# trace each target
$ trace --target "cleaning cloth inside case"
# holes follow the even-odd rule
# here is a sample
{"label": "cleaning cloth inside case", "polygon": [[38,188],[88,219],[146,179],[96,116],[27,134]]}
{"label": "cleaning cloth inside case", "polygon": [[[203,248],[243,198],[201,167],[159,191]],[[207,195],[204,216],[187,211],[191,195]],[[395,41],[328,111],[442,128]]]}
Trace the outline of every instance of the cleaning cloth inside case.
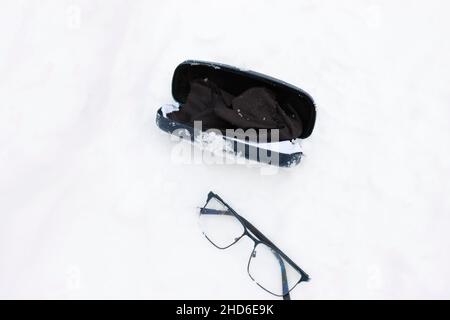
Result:
{"label": "cleaning cloth inside case", "polygon": [[175,121],[193,126],[195,121],[202,121],[202,126],[203,130],[212,129],[220,129],[223,133],[227,129],[267,129],[270,136],[270,130],[275,129],[279,129],[279,141],[295,139],[302,135],[303,129],[301,118],[297,111],[288,103],[283,104],[283,109],[277,100],[276,95],[269,88],[257,86],[248,88],[236,95],[226,91],[218,86],[215,82],[206,78],[196,79],[190,81],[190,88],[185,102],[179,110],[168,114],[169,118]]}

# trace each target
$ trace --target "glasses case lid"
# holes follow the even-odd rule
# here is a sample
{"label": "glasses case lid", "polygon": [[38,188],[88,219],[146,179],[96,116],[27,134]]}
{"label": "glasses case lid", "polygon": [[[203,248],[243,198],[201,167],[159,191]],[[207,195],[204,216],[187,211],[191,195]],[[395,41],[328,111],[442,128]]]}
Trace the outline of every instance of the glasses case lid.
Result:
{"label": "glasses case lid", "polygon": [[314,102],[311,96],[303,90],[285,82],[260,73],[248,70],[242,70],[238,68],[223,64],[212,62],[193,60],[187,60],[178,65],[174,72],[172,82],[172,94],[175,100],[181,104],[185,103],[190,90],[190,83],[196,79],[203,79],[207,78],[215,83],[222,89],[234,95],[238,95],[250,88],[255,87],[265,87],[273,91],[277,100],[281,107],[285,104],[289,104],[299,113],[303,126],[303,130],[301,134],[298,138],[306,138],[311,135],[314,127],[316,116],[316,112]]}

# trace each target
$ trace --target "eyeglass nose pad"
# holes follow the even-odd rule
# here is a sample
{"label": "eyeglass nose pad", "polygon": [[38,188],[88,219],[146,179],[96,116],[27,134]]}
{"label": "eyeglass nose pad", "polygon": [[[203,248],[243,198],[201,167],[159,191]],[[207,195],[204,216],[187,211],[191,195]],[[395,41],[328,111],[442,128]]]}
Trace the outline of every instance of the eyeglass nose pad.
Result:
{"label": "eyeglass nose pad", "polygon": [[257,257],[256,256],[256,250],[253,250],[252,255],[253,258]]}

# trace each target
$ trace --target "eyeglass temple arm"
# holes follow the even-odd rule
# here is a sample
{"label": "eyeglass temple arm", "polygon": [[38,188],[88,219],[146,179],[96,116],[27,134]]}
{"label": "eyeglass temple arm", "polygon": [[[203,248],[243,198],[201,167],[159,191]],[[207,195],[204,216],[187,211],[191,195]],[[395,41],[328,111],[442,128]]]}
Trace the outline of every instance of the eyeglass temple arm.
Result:
{"label": "eyeglass temple arm", "polygon": [[283,296],[283,300],[290,300],[289,288],[288,283],[287,277],[285,264],[283,260],[279,254],[276,251],[272,250],[272,252],[278,261],[280,265],[282,281],[282,288]]}
{"label": "eyeglass temple arm", "polygon": [[[274,255],[278,261],[280,265],[281,270],[283,297],[284,300],[290,300],[289,289],[287,278],[286,269],[285,264],[282,258],[275,250],[271,250]],[[235,215],[231,212],[227,210],[220,210],[205,208],[200,208],[202,214],[217,214],[234,216]],[[258,232],[256,233],[261,233],[255,228],[257,227],[252,226],[248,221],[241,217],[247,223],[252,227],[255,229],[251,230],[253,234],[256,230]],[[263,236],[265,241],[269,242],[269,244],[273,245],[268,239]],[[262,234],[254,234],[256,235],[261,238]]]}
{"label": "eyeglass temple arm", "polygon": [[200,213],[203,214],[207,214],[224,215],[229,215],[233,216],[233,215],[230,211],[226,210],[222,210],[206,208],[202,207],[201,209],[200,207]]}

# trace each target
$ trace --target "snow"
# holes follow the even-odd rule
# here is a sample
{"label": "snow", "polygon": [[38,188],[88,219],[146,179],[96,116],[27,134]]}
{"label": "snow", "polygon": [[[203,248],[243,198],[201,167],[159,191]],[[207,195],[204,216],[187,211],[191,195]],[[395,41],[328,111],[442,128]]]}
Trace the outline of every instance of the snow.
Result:
{"label": "snow", "polygon": [[[450,52],[448,3],[444,1],[291,1],[281,4],[275,1],[198,1],[194,4],[180,1],[123,1],[78,0],[14,1],[2,0],[0,14],[0,298],[203,298],[270,299],[274,298],[258,288],[245,273],[252,242],[244,239],[225,251],[215,249],[202,235],[197,226],[196,207],[204,204],[208,190],[216,191],[240,213],[259,228],[307,272],[313,280],[294,289],[292,299],[409,298],[450,298],[450,196],[450,90]],[[156,109],[171,102],[171,76],[177,64],[187,59],[215,61],[261,72],[299,86],[315,98],[318,114],[315,130],[301,145],[306,155],[299,166],[264,175],[258,166],[174,164],[171,157],[175,142],[155,125]]]}

